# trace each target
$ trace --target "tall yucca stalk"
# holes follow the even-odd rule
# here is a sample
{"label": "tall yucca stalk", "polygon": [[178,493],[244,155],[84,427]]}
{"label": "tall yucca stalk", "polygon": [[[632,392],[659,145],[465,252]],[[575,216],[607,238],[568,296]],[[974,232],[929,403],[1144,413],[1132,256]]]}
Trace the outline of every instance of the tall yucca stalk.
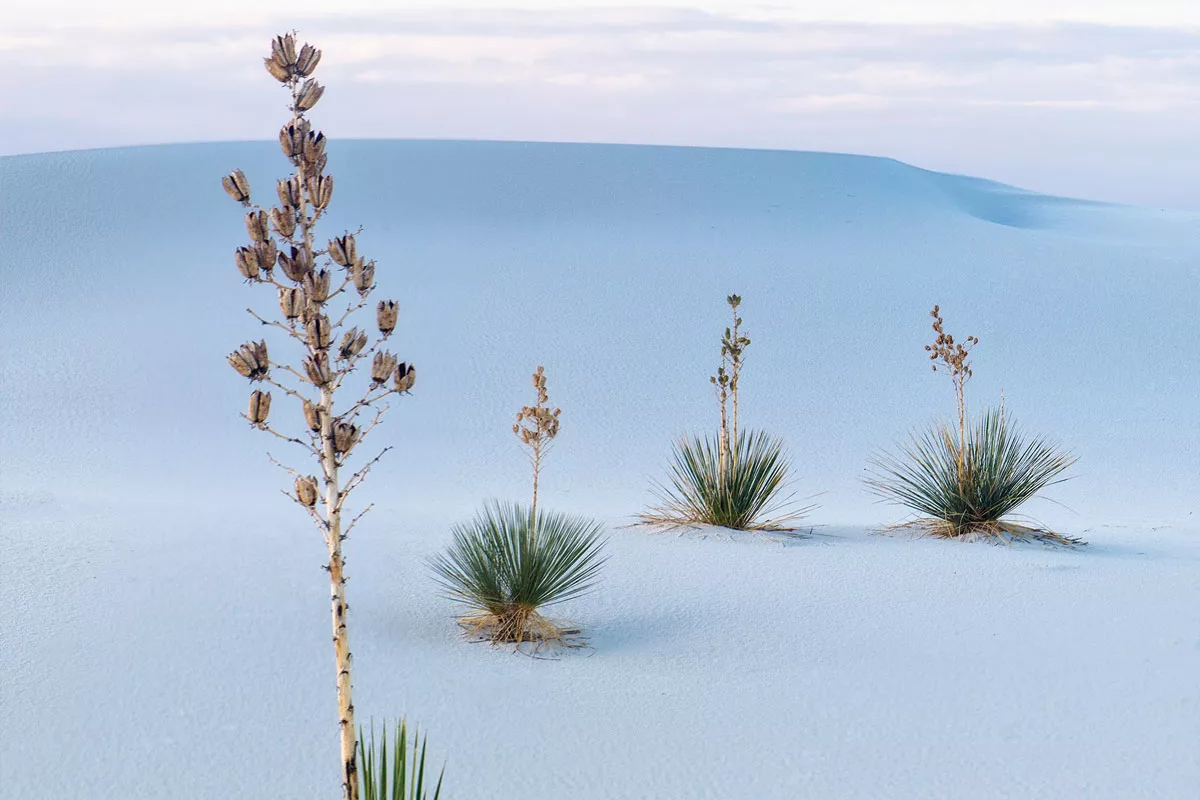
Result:
{"label": "tall yucca stalk", "polygon": [[745,351],[752,341],[741,332],[742,320],[738,313],[742,298],[734,293],[725,299],[732,312],[732,325],[725,328],[721,346],[721,364],[710,382],[715,388],[720,410],[720,422],[714,446],[711,437],[687,436],[678,439],[673,450],[669,487],[657,482],[652,486],[662,504],[638,515],[636,524],[663,527],[710,525],[740,530],[775,531],[795,531],[795,525],[811,507],[795,508],[783,493],[788,481],[789,466],[781,440],[761,431],[742,432],[739,428],[739,386]]}
{"label": "tall yucca stalk", "polygon": [[[271,407],[271,392],[253,391],[245,417],[255,427],[299,447],[317,463],[320,479],[274,461],[294,477],[294,493],[285,493],[305,509],[322,534],[327,548],[335,661],[343,800],[359,800],[359,783],[345,584],[343,543],[368,506],[343,527],[346,500],[388,448],[361,465],[346,479],[342,472],[352,452],[378,424],[388,407],[383,399],[410,391],[415,380],[414,369],[380,347],[396,327],[398,310],[394,301],[381,301],[376,308],[377,338],[349,324],[368,304],[374,285],[374,263],[359,256],[354,232],[331,239],[323,249],[315,245],[315,229],[330,203],[334,178],[326,173],[325,135],[312,129],[306,116],[325,91],[311,76],[322,53],[306,43],[297,51],[293,33],[275,37],[264,65],[288,92],[290,118],[279,131],[280,146],[293,171],[277,183],[278,206],[267,209],[252,201],[249,182],[239,169],[223,178],[228,194],[249,209],[245,221],[251,243],[236,250],[235,263],[246,282],[276,288],[280,312],[275,320],[247,311],[264,326],[280,331],[298,345],[299,367],[270,359],[266,340],[246,344],[229,356],[229,362],[244,378],[273,387],[296,401],[296,420],[305,423],[306,433],[299,436],[281,432],[267,423]],[[370,381],[354,390],[346,381],[364,361],[370,364]],[[334,409],[346,396],[350,401],[339,414]],[[372,413],[369,423],[359,418]]]}

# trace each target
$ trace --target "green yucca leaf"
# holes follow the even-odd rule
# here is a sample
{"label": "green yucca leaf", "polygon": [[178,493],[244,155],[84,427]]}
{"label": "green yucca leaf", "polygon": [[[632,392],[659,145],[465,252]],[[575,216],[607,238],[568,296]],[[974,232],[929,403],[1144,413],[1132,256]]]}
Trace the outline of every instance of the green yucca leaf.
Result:
{"label": "green yucca leaf", "polygon": [[781,440],[760,432],[740,432],[732,448],[729,470],[722,476],[717,442],[707,437],[680,438],[673,447],[669,487],[657,484],[655,490],[662,504],[639,517],[644,524],[674,526],[705,524],[740,530],[791,530],[808,509],[800,508],[787,509],[791,497],[782,496],[788,480],[788,466]]}
{"label": "green yucca leaf", "polygon": [[[942,422],[912,435],[909,442],[901,446],[897,454],[884,454],[873,459],[874,473],[867,483],[877,495],[905,506],[927,518],[942,521],[950,536],[1004,531],[1000,521],[1045,488],[1067,479],[1062,475],[1076,460],[1041,438],[1026,439],[1000,408],[984,411],[967,432],[966,441],[961,443],[958,430]],[[1036,529],[1008,526],[1035,533]]]}
{"label": "green yucca leaf", "polygon": [[[424,784],[424,779],[427,745],[427,736],[421,738],[419,748],[417,742],[419,732],[414,731],[411,766],[409,770],[407,725],[405,719],[397,723],[393,745],[389,749],[386,722],[378,746],[376,742],[373,720],[371,724],[369,744],[361,725],[359,729],[358,750],[361,773],[360,787],[362,800],[430,800]],[[439,800],[445,768],[443,767],[431,800]],[[388,769],[389,752],[393,767],[390,775]]]}
{"label": "green yucca leaf", "polygon": [[600,523],[554,512],[538,511],[535,537],[530,535],[531,514],[527,506],[493,501],[485,506],[472,523],[453,527],[453,541],[447,552],[432,559],[431,564],[439,582],[452,599],[484,612],[499,613],[507,607],[518,606],[536,609],[577,598],[591,589],[605,560],[601,555],[603,544]]}

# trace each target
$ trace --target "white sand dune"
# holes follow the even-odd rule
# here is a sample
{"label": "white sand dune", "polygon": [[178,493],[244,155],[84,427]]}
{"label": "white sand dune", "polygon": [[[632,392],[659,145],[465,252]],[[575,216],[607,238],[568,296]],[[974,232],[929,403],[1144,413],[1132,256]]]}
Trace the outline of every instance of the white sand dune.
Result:
{"label": "white sand dune", "polygon": [[[375,442],[397,446],[357,496],[378,506],[348,543],[357,707],[363,719],[405,713],[428,728],[452,798],[1188,798],[1200,783],[1200,452],[1199,403],[1200,217],[1043,196],[881,159],[809,153],[585,145],[334,141],[334,231],[366,225],[359,247],[378,261],[381,290],[403,306],[395,350],[420,370],[415,395],[396,404]],[[0,797],[323,797],[337,790],[335,719],[321,544],[310,524],[276,492],[284,482],[263,453],[288,454],[238,420],[248,388],[224,363],[224,354],[261,331],[242,309],[274,307],[270,293],[239,285],[231,254],[244,235],[239,209],[220,191],[219,176],[240,165],[263,195],[285,168],[274,146],[257,143],[136,148],[0,158]],[[591,631],[594,650],[547,663],[462,642],[423,562],[486,497],[523,498],[527,467],[507,426],[541,363],[564,424],[543,480],[548,504],[611,524],[610,561],[598,592],[561,610]],[[1000,398],[1028,430],[1051,435],[1080,456],[1072,479],[1026,509],[1036,519],[1093,542],[1080,552],[967,545],[869,534],[904,512],[877,504],[860,482],[871,453],[953,406],[949,385],[923,363],[929,306],[937,302],[952,332],[980,336],[969,397],[976,408]],[[730,291],[739,291],[752,344],[743,384],[743,420],[785,436],[794,460],[798,495],[819,495],[815,536],[785,546],[759,538],[679,537],[618,528],[647,503],[674,434],[714,427],[711,374]]]}

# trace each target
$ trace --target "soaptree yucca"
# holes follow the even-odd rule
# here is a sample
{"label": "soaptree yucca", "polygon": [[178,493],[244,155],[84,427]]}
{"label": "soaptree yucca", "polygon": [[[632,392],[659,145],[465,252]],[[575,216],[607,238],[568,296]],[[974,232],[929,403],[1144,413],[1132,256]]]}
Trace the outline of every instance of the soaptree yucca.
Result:
{"label": "soaptree yucca", "polygon": [[[294,492],[285,492],[308,513],[323,537],[328,553],[327,573],[330,584],[343,795],[345,800],[358,799],[356,742],[343,551],[343,542],[370,505],[344,525],[348,498],[387,449],[349,469],[354,458],[387,409],[386,398],[410,392],[415,380],[414,368],[381,347],[397,326],[398,310],[395,301],[380,301],[376,308],[377,337],[351,324],[368,304],[374,287],[374,263],[359,256],[355,233],[343,233],[319,247],[315,231],[331,201],[334,177],[326,173],[325,136],[312,128],[306,116],[325,91],[311,76],[322,53],[306,43],[297,50],[293,34],[276,37],[265,61],[267,70],[286,89],[289,118],[279,132],[279,142],[291,173],[276,184],[278,205],[268,208],[253,201],[247,177],[238,169],[222,179],[225,190],[248,210],[244,219],[250,242],[235,251],[236,268],[247,283],[273,288],[280,312],[274,315],[249,314],[292,349],[295,362],[277,361],[278,344],[268,352],[267,339],[246,343],[228,357],[231,367],[259,388],[251,392],[246,418],[251,425],[297,447],[315,467],[319,478],[272,460],[292,476]],[[267,386],[294,403],[292,420],[303,424],[304,433],[285,432],[269,423],[273,395]],[[363,365],[368,373],[360,382],[352,380]]]}
{"label": "soaptree yucca", "polygon": [[790,506],[790,497],[784,494],[788,482],[789,468],[781,440],[764,432],[739,430],[739,388],[745,350],[751,340],[740,332],[743,320],[737,314],[742,298],[731,294],[726,300],[733,313],[733,326],[726,329],[722,342],[722,364],[710,381],[716,390],[720,409],[720,425],[716,438],[696,436],[679,438],[674,445],[668,485],[654,484],[661,504],[638,516],[639,524],[661,527],[711,525],[739,530],[792,531],[808,509]]}
{"label": "soaptree yucca", "polygon": [[539,367],[532,377],[538,403],[522,408],[512,429],[528,450],[533,469],[533,498],[530,506],[489,502],[471,523],[455,526],[450,548],[430,563],[447,596],[470,609],[459,621],[470,636],[481,636],[495,644],[504,643],[563,644],[580,631],[564,627],[539,613],[545,607],[573,599],[592,589],[603,562],[600,524],[584,518],[544,511],[538,507],[539,471],[548,446],[558,432],[560,409],[550,410],[543,367]]}
{"label": "soaptree yucca", "polygon": [[1042,490],[1065,479],[1062,475],[1076,460],[1043,439],[1025,437],[1007,415],[1003,403],[997,409],[987,409],[972,423],[966,407],[965,385],[973,374],[968,357],[979,340],[973,336],[961,343],[945,332],[938,305],[931,312],[936,340],[925,348],[937,372],[939,367],[951,377],[955,392],[957,417],[953,423],[935,422],[930,428],[914,433],[896,454],[881,454],[873,460],[874,471],[867,484],[881,497],[908,507],[919,516],[906,525],[939,537],[1000,542],[1033,541],[1065,546],[1078,545],[1080,541],[1007,516]]}

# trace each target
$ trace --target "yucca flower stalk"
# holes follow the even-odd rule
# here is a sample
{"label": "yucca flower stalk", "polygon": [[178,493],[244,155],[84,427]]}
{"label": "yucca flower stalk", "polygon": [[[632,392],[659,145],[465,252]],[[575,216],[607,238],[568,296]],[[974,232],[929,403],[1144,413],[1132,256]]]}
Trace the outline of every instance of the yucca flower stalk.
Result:
{"label": "yucca flower stalk", "polygon": [[733,315],[732,326],[725,329],[721,349],[721,362],[716,375],[709,377],[719,399],[720,423],[716,437],[682,436],[674,444],[668,485],[654,483],[652,488],[661,503],[637,516],[637,524],[668,528],[709,525],[740,530],[787,532],[796,530],[796,525],[812,507],[795,507],[784,492],[789,482],[789,465],[781,440],[762,431],[743,431],[739,429],[739,390],[745,350],[752,341],[741,332],[742,319],[738,313],[742,298],[734,293],[725,299]]}
{"label": "yucca flower stalk", "polygon": [[955,393],[957,416],[956,424],[939,421],[926,430],[913,433],[896,454],[881,453],[872,460],[873,472],[866,483],[878,496],[911,509],[918,517],[904,525],[938,537],[999,542],[1033,541],[1062,546],[1079,545],[1081,541],[1008,516],[1044,489],[1065,480],[1064,474],[1076,459],[1042,438],[1026,438],[1007,415],[1003,402],[995,409],[987,409],[972,423],[966,409],[965,384],[973,373],[967,357],[979,338],[970,336],[963,345],[955,342],[953,336],[945,333],[938,305],[931,312],[936,340],[924,350],[951,376]]}
{"label": "yucca flower stalk", "polygon": [[539,365],[533,375],[537,404],[521,408],[512,430],[528,450],[533,470],[533,498],[529,508],[518,504],[488,503],[473,522],[453,527],[453,541],[447,552],[431,559],[431,566],[448,597],[471,609],[458,620],[469,636],[485,638],[495,644],[570,644],[567,637],[579,635],[580,629],[564,627],[540,614],[542,608],[581,596],[593,587],[603,562],[602,526],[585,518],[544,511],[538,507],[539,474],[548,445],[558,434],[561,409],[549,407],[544,368]]}
{"label": "yucca flower stalk", "polygon": [[[335,663],[343,799],[359,800],[359,785],[343,544],[370,504],[345,525],[346,501],[390,446],[346,475],[350,457],[381,420],[388,407],[385,399],[410,391],[415,379],[414,369],[380,347],[397,326],[398,308],[393,301],[381,301],[377,310],[379,336],[373,340],[357,328],[343,329],[368,305],[373,288],[374,265],[357,253],[356,232],[333,238],[324,249],[316,245],[315,232],[332,199],[334,180],[326,173],[325,136],[312,128],[307,116],[325,91],[311,76],[322,53],[307,43],[298,49],[291,33],[274,38],[265,67],[287,92],[290,117],[280,130],[279,143],[292,172],[275,185],[279,205],[268,209],[253,202],[249,180],[237,169],[221,181],[228,195],[248,209],[245,221],[250,242],[234,252],[237,271],[247,283],[270,286],[277,295],[280,319],[271,319],[247,309],[256,320],[292,341],[298,362],[291,365],[270,358],[266,341],[247,343],[228,357],[232,368],[251,381],[268,385],[295,401],[304,430],[299,436],[282,432],[267,421],[272,408],[270,391],[254,390],[245,418],[255,427],[299,448],[318,465],[319,479],[270,459],[294,477],[294,493],[284,492],[305,510],[323,536],[326,545]],[[348,382],[360,364],[371,364],[371,381],[359,389]],[[372,413],[369,423],[360,417]]]}

